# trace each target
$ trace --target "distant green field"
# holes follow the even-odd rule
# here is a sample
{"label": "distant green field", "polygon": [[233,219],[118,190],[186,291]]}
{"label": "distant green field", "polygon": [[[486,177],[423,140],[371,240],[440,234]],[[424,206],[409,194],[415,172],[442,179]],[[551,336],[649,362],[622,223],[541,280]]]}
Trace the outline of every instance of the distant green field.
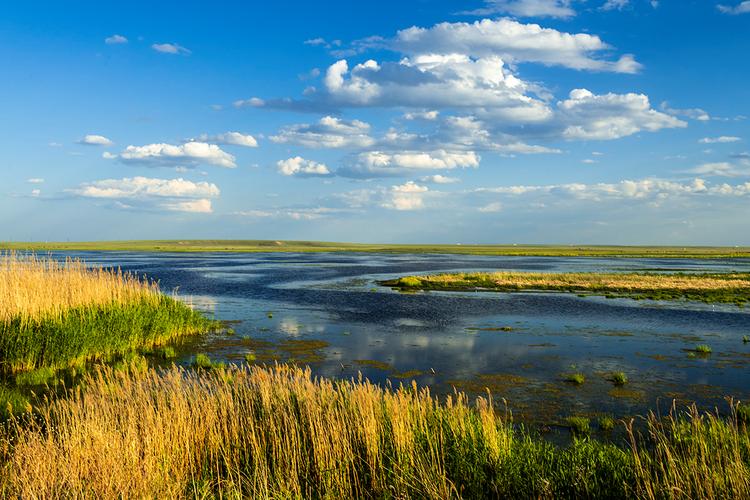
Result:
{"label": "distant green field", "polygon": [[548,245],[481,245],[459,244],[371,244],[300,241],[246,240],[134,240],[130,241],[62,242],[0,242],[0,250],[30,250],[41,252],[58,250],[79,251],[88,250],[162,252],[370,252],[393,253],[436,253],[479,255],[532,256],[577,256],[683,258],[750,258],[750,247],[700,247],[644,246]]}

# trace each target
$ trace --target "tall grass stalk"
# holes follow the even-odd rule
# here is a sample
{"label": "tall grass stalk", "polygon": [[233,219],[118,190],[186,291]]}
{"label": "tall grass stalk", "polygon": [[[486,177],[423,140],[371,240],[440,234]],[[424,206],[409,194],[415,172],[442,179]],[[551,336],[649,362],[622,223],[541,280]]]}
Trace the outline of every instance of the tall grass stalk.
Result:
{"label": "tall grass stalk", "polygon": [[645,421],[647,434],[641,435],[630,426],[631,445],[622,447],[585,438],[559,448],[514,428],[508,415],[497,413],[489,395],[472,403],[460,392],[441,402],[415,385],[389,391],[363,380],[339,382],[311,377],[310,371],[287,366],[245,368],[190,372],[176,367],[164,372],[106,369],[92,375],[68,397],[44,405],[35,418],[14,419],[0,441],[8,462],[2,473],[2,495],[16,497],[95,497],[133,497],[380,498],[698,498],[747,498],[750,493],[748,436],[734,420],[694,411],[665,421],[652,417]]}
{"label": "tall grass stalk", "polygon": [[157,283],[118,270],[89,268],[81,261],[68,259],[64,262],[12,254],[0,255],[0,371],[14,372],[42,367],[58,368],[88,360],[108,357],[141,348],[162,344],[177,336],[205,331],[213,327],[214,323],[175,298],[160,293]]}

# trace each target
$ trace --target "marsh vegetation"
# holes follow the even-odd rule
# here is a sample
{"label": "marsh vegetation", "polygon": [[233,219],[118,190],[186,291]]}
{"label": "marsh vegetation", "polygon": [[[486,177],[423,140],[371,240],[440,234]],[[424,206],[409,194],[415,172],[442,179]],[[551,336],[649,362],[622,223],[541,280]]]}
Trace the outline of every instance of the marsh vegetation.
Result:
{"label": "marsh vegetation", "polygon": [[139,349],[150,349],[181,336],[203,332],[217,327],[217,323],[206,318],[176,298],[161,293],[157,283],[113,269],[89,268],[81,261],[69,259],[63,262],[29,255],[0,254],[0,370],[8,374],[41,368],[61,368],[80,365],[91,360],[108,359]]}
{"label": "marsh vegetation", "polygon": [[652,415],[634,422],[617,422],[627,436],[622,443],[606,443],[588,438],[589,418],[575,417],[567,420],[576,435],[569,446],[555,446],[516,426],[508,412],[499,411],[488,394],[472,402],[461,392],[439,401],[427,390],[408,385],[389,391],[364,380],[347,382],[313,378],[310,371],[283,365],[268,368],[243,366],[239,368],[191,371],[175,368],[165,371],[103,369],[86,377],[85,387],[71,390],[68,397],[44,404],[34,418],[15,418],[2,431],[0,438],[6,464],[1,473],[3,495],[17,497],[54,497],[63,492],[72,497],[116,497],[125,491],[137,497],[351,498],[355,497],[472,498],[498,497],[515,498],[746,498],[750,493],[750,439],[738,407],[732,404],[728,418],[691,409],[662,418]]}
{"label": "marsh vegetation", "polygon": [[484,291],[507,292],[536,291],[558,291],[575,293],[581,295],[591,294],[638,299],[663,300],[690,300],[711,303],[728,303],[742,305],[750,301],[750,274],[746,273],[547,273],[522,272],[485,272],[481,273],[461,273],[418,276],[408,276],[380,283],[404,291],[428,290],[443,291]]}

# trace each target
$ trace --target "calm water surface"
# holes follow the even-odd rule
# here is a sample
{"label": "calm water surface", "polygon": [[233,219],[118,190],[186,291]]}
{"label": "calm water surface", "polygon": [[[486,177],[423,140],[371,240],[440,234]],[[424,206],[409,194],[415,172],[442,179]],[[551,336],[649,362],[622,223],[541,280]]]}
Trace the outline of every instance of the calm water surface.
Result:
{"label": "calm water surface", "polygon": [[[324,254],[154,254],[118,252],[78,252],[53,255],[81,257],[91,264],[116,266],[160,280],[163,290],[178,288],[180,295],[189,296],[197,307],[231,323],[235,335],[218,334],[192,339],[179,348],[182,363],[188,364],[197,351],[209,353],[212,359],[240,363],[251,352],[258,363],[292,360],[309,365],[316,375],[350,378],[360,374],[379,383],[416,383],[429,386],[438,394],[450,393],[454,387],[477,394],[490,387],[496,399],[505,398],[517,417],[534,422],[555,422],[569,415],[610,415],[622,417],[670,407],[672,400],[695,401],[705,408],[725,407],[724,396],[750,399],[750,345],[742,342],[743,335],[750,335],[750,311],[734,306],[596,298],[559,293],[400,293],[378,286],[375,281],[411,274],[456,271],[500,270],[533,271],[750,271],[749,260],[691,260],[465,256],[455,255]],[[616,389],[607,377],[614,371],[625,371],[631,383]],[[563,382],[564,373],[584,373],[587,381],[579,388]],[[690,358],[689,351],[702,342],[714,349],[709,357]]]}

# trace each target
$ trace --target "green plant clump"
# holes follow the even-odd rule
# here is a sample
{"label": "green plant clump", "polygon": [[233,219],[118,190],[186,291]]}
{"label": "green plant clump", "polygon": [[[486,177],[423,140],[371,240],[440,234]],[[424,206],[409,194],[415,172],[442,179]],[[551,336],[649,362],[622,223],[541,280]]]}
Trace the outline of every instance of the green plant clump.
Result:
{"label": "green plant clump", "polygon": [[218,326],[215,322],[206,318],[177,299],[163,295],[156,298],[125,303],[111,303],[106,305],[86,306],[69,309],[58,317],[50,317],[37,321],[30,321],[19,316],[7,322],[0,322],[0,370],[7,373],[30,370],[41,367],[62,368],[79,364],[83,361],[114,358],[125,353],[162,344],[178,336],[205,332]]}
{"label": "green plant clump", "polygon": [[578,416],[574,416],[566,418],[566,423],[574,434],[579,436],[588,435],[590,431],[590,422],[589,418]]}
{"label": "green plant clump", "polygon": [[610,431],[614,429],[615,423],[614,419],[609,416],[603,416],[599,418],[598,423],[600,430],[605,431]]}
{"label": "green plant clump", "polygon": [[565,381],[574,385],[582,385],[585,381],[585,375],[581,373],[571,373],[573,374],[568,374],[564,376]]}
{"label": "green plant clump", "polygon": [[694,349],[696,353],[707,355],[705,354],[710,354],[712,353],[712,349],[709,345],[705,344],[699,344]]}
{"label": "green plant clump", "polygon": [[612,381],[614,385],[619,387],[623,386],[628,383],[628,379],[627,375],[623,372],[616,372],[612,374]]}

